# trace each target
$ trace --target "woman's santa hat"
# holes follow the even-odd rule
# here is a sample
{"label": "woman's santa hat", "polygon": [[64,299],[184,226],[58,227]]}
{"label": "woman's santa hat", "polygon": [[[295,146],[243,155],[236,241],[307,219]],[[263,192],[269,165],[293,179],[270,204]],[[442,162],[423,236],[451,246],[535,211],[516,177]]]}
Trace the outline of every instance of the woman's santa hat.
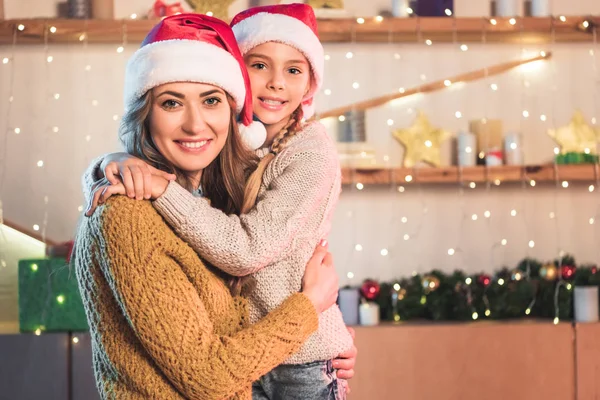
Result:
{"label": "woman's santa hat", "polygon": [[135,102],[149,90],[162,84],[176,82],[195,82],[209,84],[220,87],[233,97],[236,103],[241,137],[250,148],[255,149],[261,147],[266,138],[266,129],[259,121],[253,121],[252,98],[248,73],[231,28],[224,21],[204,15],[188,13],[171,16],[164,19],[152,29],[143,42],[141,48],[136,51],[127,63],[124,96],[126,112]]}
{"label": "woman's santa hat", "polygon": [[309,119],[314,113],[313,97],[323,84],[324,61],[324,52],[323,47],[318,37],[316,17],[312,8],[305,4],[294,3],[257,7],[252,8],[240,13],[233,18],[231,25],[241,51],[244,55],[257,46],[267,42],[277,42],[289,45],[302,52],[311,65],[312,75],[311,87],[302,102],[304,118]]}

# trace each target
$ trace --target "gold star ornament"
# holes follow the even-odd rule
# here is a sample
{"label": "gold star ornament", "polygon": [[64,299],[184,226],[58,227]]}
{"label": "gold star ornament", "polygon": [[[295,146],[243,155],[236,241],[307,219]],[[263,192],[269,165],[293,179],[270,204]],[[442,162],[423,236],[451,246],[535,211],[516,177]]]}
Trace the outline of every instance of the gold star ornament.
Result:
{"label": "gold star ornament", "polygon": [[233,0],[186,0],[189,5],[193,8],[196,13],[204,14],[211,13],[210,15],[214,16],[214,17],[226,20],[229,18],[228,13],[229,6],[235,1]]}
{"label": "gold star ornament", "polygon": [[441,166],[441,160],[440,147],[443,141],[447,140],[451,135],[448,131],[432,127],[427,117],[421,112],[419,112],[417,118],[409,128],[397,129],[392,132],[394,138],[400,142],[405,148],[405,154],[403,163],[404,167],[414,167],[418,162],[422,161],[432,166],[437,167]]}
{"label": "gold star ornament", "polygon": [[597,154],[597,144],[600,140],[600,129],[594,128],[587,124],[581,111],[576,111],[568,125],[555,129],[548,130],[548,134],[561,148],[561,154],[574,153]]}
{"label": "gold star ornament", "polygon": [[322,8],[337,9],[341,9],[345,6],[343,4],[343,0],[308,0],[308,4],[313,8]]}

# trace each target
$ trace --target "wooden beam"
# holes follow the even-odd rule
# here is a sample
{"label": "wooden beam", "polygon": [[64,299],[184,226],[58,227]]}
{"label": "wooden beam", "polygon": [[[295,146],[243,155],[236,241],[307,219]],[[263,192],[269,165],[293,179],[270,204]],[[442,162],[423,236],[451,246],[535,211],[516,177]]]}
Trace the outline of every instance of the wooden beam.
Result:
{"label": "wooden beam", "polygon": [[34,231],[21,227],[21,226],[11,222],[4,219],[3,222],[4,225],[32,238],[44,243],[48,246],[55,245],[59,243],[47,238],[44,240],[40,234]]}
{"label": "wooden beam", "polygon": [[518,43],[535,44],[551,42],[553,32],[555,41],[592,41],[591,29],[583,27],[582,23],[587,20],[591,24],[600,24],[600,17],[570,16],[563,21],[553,17],[516,17],[513,24],[512,18],[497,17],[493,19],[489,17],[460,17],[456,18],[434,17],[399,18],[385,18],[380,22],[374,19],[365,19],[364,24],[358,24],[355,19],[337,19],[319,20],[319,32],[321,40],[329,42],[416,42],[419,38],[422,40],[429,39],[435,42],[452,42],[456,34],[456,40],[463,42],[482,42],[483,38],[488,42]]}
{"label": "wooden beam", "polygon": [[[555,42],[592,42],[592,28],[600,24],[600,17],[568,16],[564,22],[554,18],[535,18],[531,17],[517,18],[512,25],[509,18],[495,18],[496,24],[492,24],[489,18],[455,18],[433,17],[405,18],[386,18],[380,22],[369,18],[362,24],[358,24],[355,18],[333,19],[319,19],[318,26],[320,38],[323,43],[341,42],[378,43],[415,43],[419,40],[429,39],[435,42],[448,42],[459,41],[463,43],[486,41],[490,42],[536,44]],[[82,34],[87,33],[89,43],[120,43],[123,39],[123,32],[127,31],[127,40],[131,43],[139,43],[159,20],[97,20],[53,19],[17,19],[0,21],[0,44],[11,43],[14,30],[21,23],[26,29],[18,33],[18,44],[43,43],[44,30],[51,26],[57,27],[57,32],[48,37],[51,43],[77,42]],[[585,21],[590,22],[587,29],[581,24]]]}
{"label": "wooden beam", "polygon": [[383,105],[391,101],[402,98],[421,93],[430,93],[448,88],[444,82],[449,81],[453,84],[469,82],[500,74],[522,65],[538,61],[550,59],[552,55],[551,52],[544,52],[538,56],[522,60],[518,60],[494,65],[490,67],[473,71],[425,84],[407,90],[402,93],[398,92],[362,101],[345,106],[326,111],[316,116],[317,120],[330,117],[337,117],[351,111],[365,110]]}

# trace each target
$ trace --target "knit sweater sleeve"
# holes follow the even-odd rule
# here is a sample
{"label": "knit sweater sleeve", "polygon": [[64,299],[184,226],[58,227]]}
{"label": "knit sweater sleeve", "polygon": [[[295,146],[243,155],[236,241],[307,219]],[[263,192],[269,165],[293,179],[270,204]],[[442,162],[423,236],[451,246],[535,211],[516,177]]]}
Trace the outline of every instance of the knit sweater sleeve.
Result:
{"label": "knit sweater sleeve", "polygon": [[317,235],[317,232],[306,232],[306,222],[334,192],[338,191],[340,175],[339,164],[335,153],[311,148],[289,154],[283,154],[272,161],[278,163],[275,167],[278,175],[274,177],[266,191],[259,197],[256,206],[248,213],[241,216],[227,215],[217,209],[211,207],[207,201],[195,197],[176,183],[172,181],[163,195],[154,202],[155,207],[176,231],[180,237],[213,265],[233,276],[243,276],[254,273],[261,269],[286,257],[294,239],[301,231],[303,236]]}
{"label": "knit sweater sleeve", "polygon": [[93,160],[82,176],[82,186],[85,202],[85,204],[88,204],[90,199],[93,185],[99,180],[98,173],[100,166],[106,155],[103,155]]}
{"label": "knit sweater sleeve", "polygon": [[219,335],[214,332],[210,317],[196,289],[189,281],[176,260],[171,255],[169,238],[161,234],[160,225],[164,223],[150,204],[121,197],[109,200],[106,207],[111,207],[103,218],[103,239],[106,244],[108,257],[102,268],[118,302],[138,338],[157,365],[174,386],[188,399],[223,399],[247,388],[251,383],[282,362],[299,349],[304,342],[318,327],[318,316],[310,300],[302,293],[293,294],[276,309],[259,322],[230,336]]}

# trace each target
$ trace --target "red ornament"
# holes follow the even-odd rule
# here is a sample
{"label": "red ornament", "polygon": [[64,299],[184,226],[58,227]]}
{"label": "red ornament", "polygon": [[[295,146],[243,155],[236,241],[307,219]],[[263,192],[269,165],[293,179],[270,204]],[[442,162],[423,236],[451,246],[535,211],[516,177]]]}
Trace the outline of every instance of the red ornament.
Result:
{"label": "red ornament", "polygon": [[483,274],[478,276],[478,283],[483,286],[486,287],[491,283],[491,279],[490,276]]}
{"label": "red ornament", "polygon": [[65,258],[67,263],[70,263],[70,259],[73,251],[74,245],[74,240],[69,241],[54,245],[50,245],[46,247],[46,255],[50,257],[58,257]]}
{"label": "red ornament", "polygon": [[592,274],[596,274],[598,270],[596,266],[592,267],[591,270]]}
{"label": "red ornament", "polygon": [[561,275],[564,280],[568,280],[574,277],[576,267],[571,265],[565,265],[561,267]]}
{"label": "red ornament", "polygon": [[175,2],[171,4],[167,4],[161,0],[156,0],[152,8],[149,13],[149,18],[162,18],[173,15],[177,14],[184,13],[184,10],[180,2]]}
{"label": "red ornament", "polygon": [[368,300],[375,300],[379,294],[380,290],[380,286],[379,283],[373,280],[368,280],[364,281],[361,287],[361,292],[364,297]]}

